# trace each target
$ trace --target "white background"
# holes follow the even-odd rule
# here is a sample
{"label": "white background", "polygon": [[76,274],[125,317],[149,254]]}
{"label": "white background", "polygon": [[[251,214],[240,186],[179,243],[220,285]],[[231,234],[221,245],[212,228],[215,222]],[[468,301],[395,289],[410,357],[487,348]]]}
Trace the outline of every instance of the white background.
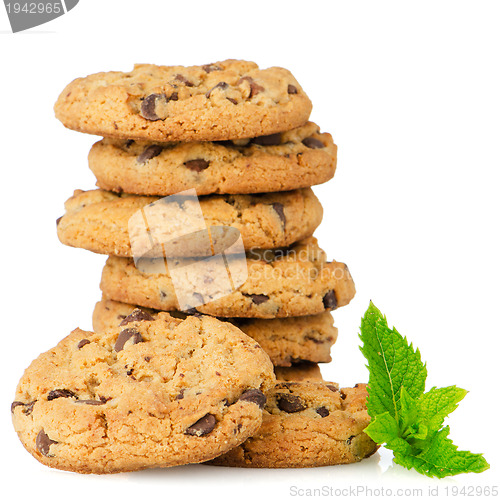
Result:
{"label": "white background", "polygon": [[[183,2],[140,0],[83,0],[71,13],[26,33],[11,34],[5,11],[0,9],[0,54],[1,228],[2,337],[1,432],[2,489],[22,498],[148,497],[163,498],[289,497],[290,487],[363,486],[397,489],[439,487],[443,497],[446,485],[498,485],[498,440],[499,234],[500,137],[499,2],[490,1],[285,1]],[[95,138],[64,129],[54,117],[52,107],[60,91],[71,79],[101,70],[130,70],[134,62],[189,65],[211,62],[231,57],[254,60],[264,67],[279,65],[290,69],[314,102],[312,119],[333,134],[340,151],[335,180],[314,189],[324,204],[325,216],[316,236],[331,258],[348,262],[359,292],[350,306],[335,313],[340,338],[333,350],[333,364],[322,368],[326,377],[347,385],[368,379],[357,336],[360,319],[371,298],[397,328],[419,347],[429,367],[428,387],[455,384],[471,391],[449,421],[454,441],[462,448],[485,453],[493,468],[486,473],[433,481],[391,465],[391,454],[385,451],[358,465],[305,470],[245,470],[192,466],[103,477],[70,474],[44,468],[23,450],[11,426],[9,408],[18,379],[31,360],[78,326],[91,329],[91,311],[99,296],[99,280],[104,257],[62,246],[56,238],[55,219],[63,213],[63,203],[75,188],[92,189],[95,180],[86,166],[86,155]]]}

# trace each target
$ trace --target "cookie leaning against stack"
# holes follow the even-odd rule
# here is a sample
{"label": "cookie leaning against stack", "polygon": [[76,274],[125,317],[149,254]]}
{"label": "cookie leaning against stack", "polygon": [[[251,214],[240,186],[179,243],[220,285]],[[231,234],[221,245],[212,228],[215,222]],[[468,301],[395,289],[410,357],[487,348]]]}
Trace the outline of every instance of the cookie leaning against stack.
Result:
{"label": "cookie leaning against stack", "polygon": [[[52,350],[35,360],[21,379],[12,408],[14,425],[24,445],[42,464],[78,472],[106,473],[199,462],[246,467],[304,467],[354,462],[372,454],[376,445],[362,432],[367,423],[364,386],[338,391],[338,386],[323,382],[317,363],[331,362],[330,349],[338,337],[330,311],[348,304],[356,292],[346,264],[328,261],[312,235],[323,218],[323,209],[310,187],[330,180],[336,171],[337,149],[331,136],[309,120],[312,103],[291,73],[283,68],[260,69],[252,62],[228,60],[199,67],[136,65],[132,71],[100,73],[73,81],[63,90],[55,106],[56,117],[68,128],[104,137],[91,148],[88,161],[100,189],[76,192],[65,204],[66,213],[56,222],[61,243],[109,255],[101,279],[102,300],[96,304],[93,316],[94,333],[75,330]],[[216,255],[232,243],[233,228],[239,232],[246,254],[247,280],[222,298],[211,287],[193,292],[193,306],[181,312],[172,274],[155,266],[169,256],[168,266],[186,267],[212,254],[201,246],[148,246],[152,236],[149,219],[143,244],[151,259],[149,268],[135,267],[130,218],[162,202],[161,198],[194,188],[210,235],[210,251]],[[163,206],[161,225],[154,225],[155,237],[168,242],[186,222]],[[195,277],[208,284],[228,270],[215,258]],[[190,207],[191,200],[184,197],[175,203]],[[212,227],[225,229],[217,234]]]}
{"label": "cookie leaning against stack", "polygon": [[155,318],[137,310],[122,320],[121,324],[98,334],[77,329],[30,365],[20,381],[12,408],[14,426],[25,448],[46,466],[85,473],[109,473],[206,461],[234,447],[256,432],[261,423],[265,394],[275,385],[272,364],[258,344],[232,325],[209,317],[178,319],[162,312]]}

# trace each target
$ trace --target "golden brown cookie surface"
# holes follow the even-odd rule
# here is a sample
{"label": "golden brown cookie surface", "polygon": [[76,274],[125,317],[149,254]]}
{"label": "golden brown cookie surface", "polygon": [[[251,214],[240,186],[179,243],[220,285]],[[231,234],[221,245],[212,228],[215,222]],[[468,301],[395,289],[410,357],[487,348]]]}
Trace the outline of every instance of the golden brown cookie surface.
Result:
{"label": "golden brown cookie surface", "polygon": [[137,64],[131,72],[103,72],[76,79],[63,90],[55,105],[55,116],[68,128],[87,133],[111,137],[160,141],[200,141],[229,140],[268,135],[300,126],[307,122],[312,108],[311,102],[291,73],[286,69],[275,67],[261,70],[254,62],[227,60],[201,66],[159,66],[148,64]]}
{"label": "golden brown cookie surface", "polygon": [[320,133],[319,126],[310,122],[301,127],[269,136],[243,140],[218,142],[168,143],[110,139],[104,139],[93,146],[89,154],[89,165],[97,179],[97,184],[100,188],[116,192],[164,196],[195,188],[198,195],[219,194],[238,194],[283,191],[307,187],[325,182],[333,177],[336,166],[337,148],[329,133]]}
{"label": "golden brown cookie surface", "polygon": [[[293,364],[305,360],[312,363],[331,362],[330,350],[337,338],[338,332],[333,323],[331,312],[325,312],[319,315],[288,318],[266,319],[225,318],[259,343],[264,350],[270,357],[273,364],[280,367],[289,367]],[[138,306],[103,298],[95,307],[93,315],[93,327],[96,332],[104,331],[117,325]],[[159,310],[142,308],[155,317]],[[176,314],[180,317],[186,317],[185,313],[177,313],[172,311],[171,314]],[[293,373],[298,374],[299,367],[292,367]]]}
{"label": "golden brown cookie surface", "polygon": [[[238,289],[225,296],[196,307],[197,312],[219,317],[262,318],[265,319],[315,315],[347,305],[355,294],[355,286],[348,268],[343,262],[327,262],[325,252],[319,248],[315,238],[309,238],[285,249],[252,251],[247,253],[248,278]],[[160,273],[141,272],[135,265],[133,259],[110,256],[102,272],[101,289],[104,295],[112,300],[168,311],[179,309],[175,288],[168,272]],[[219,276],[226,272],[225,266],[216,262],[207,271],[206,277]],[[192,296],[194,301],[198,292],[194,291]],[[209,296],[201,298],[209,300]]]}
{"label": "golden brown cookie surface", "polygon": [[[223,228],[232,227],[240,232],[245,249],[260,248],[275,248],[288,245],[312,235],[322,219],[322,206],[310,188],[293,191],[250,195],[214,195],[197,198],[193,197],[183,198],[182,203],[172,203],[157,197],[139,196],[127,194],[120,195],[99,189],[88,191],[77,190],[65,203],[66,214],[58,221],[57,233],[61,242],[70,246],[86,249],[97,253],[127,257],[133,257],[131,238],[129,231],[131,218],[153,204],[160,212],[159,222],[148,220],[157,241],[172,241],[184,228],[181,215],[195,213],[199,204],[207,227]],[[203,245],[195,244],[191,247],[183,247],[176,255],[189,256],[204,255]],[[147,245],[150,241],[149,236],[134,233],[136,243]],[[159,255],[163,255],[164,247],[158,247]],[[221,248],[226,248],[222,238]]]}
{"label": "golden brown cookie surface", "polygon": [[161,312],[155,319],[143,311],[137,310],[121,321],[120,326],[100,333],[87,332],[77,329],[52,349],[39,356],[25,372],[18,386],[12,409],[13,423],[24,446],[39,461],[51,467],[85,473],[108,473],[200,462],[214,457],[234,447],[257,430],[261,422],[264,396],[274,384],[273,367],[268,357],[258,345],[234,326],[209,317],[189,317],[183,321]]}
{"label": "golden brown cookie surface", "polygon": [[359,384],[353,388],[338,389],[337,385],[325,382],[278,382],[276,387],[268,396],[262,425],[259,431],[241,445],[212,461],[211,464],[238,467],[271,468],[311,467],[343,464],[356,462],[373,454],[378,446],[363,432],[370,420],[366,408],[367,391],[365,384]]}

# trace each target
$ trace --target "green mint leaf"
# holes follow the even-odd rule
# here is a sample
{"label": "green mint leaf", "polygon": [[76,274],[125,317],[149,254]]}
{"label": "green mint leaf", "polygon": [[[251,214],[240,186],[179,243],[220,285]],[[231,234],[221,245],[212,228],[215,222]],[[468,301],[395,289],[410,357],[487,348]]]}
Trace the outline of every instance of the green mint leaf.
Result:
{"label": "green mint leaf", "polygon": [[438,388],[434,387],[422,396],[418,403],[418,407],[419,418],[424,421],[431,431],[436,431],[440,429],[443,424],[445,417],[455,410],[458,406],[458,404],[465,396],[468,391],[454,386],[450,386],[443,388]]}
{"label": "green mint leaf", "polygon": [[378,444],[386,443],[386,447],[394,451],[403,454],[407,454],[411,453],[411,446],[403,439],[399,435],[399,426],[394,417],[387,412],[376,416],[364,430],[365,433]]}
{"label": "green mint leaf", "polygon": [[447,426],[434,434],[430,440],[426,449],[408,454],[408,453],[396,451],[394,455],[394,462],[399,464],[409,469],[414,468],[420,473],[430,477],[434,476],[440,478],[448,476],[471,472],[478,473],[482,472],[488,469],[489,465],[481,454],[475,454],[468,451],[458,451],[456,446],[448,437],[449,431],[449,427]]}
{"label": "green mint leaf", "polygon": [[424,440],[428,437],[429,429],[425,421],[419,414],[419,406],[418,401],[411,397],[405,387],[402,387],[401,392],[401,408],[399,422],[400,431],[403,438],[407,440],[412,446],[419,448],[425,446],[422,440]]}
{"label": "green mint leaf", "polygon": [[414,351],[413,346],[394,329],[389,329],[386,319],[371,302],[369,307],[362,320],[360,337],[363,343],[361,350],[368,361],[369,375],[368,391],[369,395],[367,404],[368,412],[371,417],[387,412],[398,420],[401,406],[401,387],[405,388],[411,397],[417,398],[424,392],[427,370],[421,359],[418,349]]}
{"label": "green mint leaf", "polygon": [[369,376],[367,408],[372,421],[364,431],[378,444],[383,444],[394,452],[394,462],[408,468],[415,468],[418,472],[430,476],[442,477],[469,472],[482,472],[490,467],[482,455],[459,450],[448,437],[449,427],[441,428],[446,416],[457,408],[458,403],[463,399],[468,391],[452,386],[438,389],[434,387],[425,394],[426,366],[422,363],[418,349],[414,351],[413,346],[394,329],[388,328],[386,317],[371,303],[362,321],[360,337],[363,343],[361,350],[368,361]]}

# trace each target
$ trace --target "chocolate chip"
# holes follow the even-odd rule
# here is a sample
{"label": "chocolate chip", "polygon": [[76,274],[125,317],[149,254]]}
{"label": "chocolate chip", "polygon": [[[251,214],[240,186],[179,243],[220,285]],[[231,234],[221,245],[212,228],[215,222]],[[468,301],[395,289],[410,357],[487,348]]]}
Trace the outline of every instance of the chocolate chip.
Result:
{"label": "chocolate chip", "polygon": [[205,94],[206,98],[210,98],[211,94],[213,90],[218,89],[224,90],[228,88],[229,85],[225,82],[221,81],[213,87]]}
{"label": "chocolate chip", "polygon": [[307,408],[306,406],[300,397],[294,395],[288,394],[277,394],[277,404],[279,409],[288,413],[293,413],[301,411]]}
{"label": "chocolate chip", "polygon": [[161,119],[156,113],[156,106],[158,101],[161,100],[168,102],[168,100],[165,94],[153,93],[155,94],[151,94],[144,99],[141,104],[141,115],[145,118],[151,121],[155,121]]}
{"label": "chocolate chip", "polygon": [[297,94],[298,92],[297,88],[293,85],[289,84],[287,90],[288,94]]}
{"label": "chocolate chip", "polygon": [[15,408],[19,406],[25,406],[25,404],[19,401],[13,401],[11,405],[11,412],[14,412]]}
{"label": "chocolate chip", "polygon": [[119,326],[123,326],[131,322],[138,321],[152,321],[155,319],[150,314],[138,308],[132,311],[132,313],[127,316],[120,322]]}
{"label": "chocolate chip", "polygon": [[250,298],[254,304],[259,305],[269,300],[269,297],[265,295],[261,294],[242,294]]}
{"label": "chocolate chip", "polygon": [[319,140],[313,137],[308,137],[304,139],[303,138],[302,143],[309,148],[314,149],[318,149],[323,148],[325,147],[323,143]]}
{"label": "chocolate chip", "polygon": [[281,203],[280,203],[277,202],[272,204],[272,207],[278,215],[283,224],[283,227],[285,227],[286,223],[286,217],[284,211],[284,205]]}
{"label": "chocolate chip", "polygon": [[180,400],[184,398],[184,393],[186,389],[181,389],[179,393],[175,398],[175,400]]}
{"label": "chocolate chip", "polygon": [[48,395],[47,398],[48,402],[58,398],[63,398],[76,397],[75,393],[69,390],[65,389],[58,389],[54,390],[51,390]]}
{"label": "chocolate chip", "polygon": [[252,139],[251,142],[258,145],[265,146],[269,146],[280,145],[281,143],[281,133],[277,133],[269,135],[257,137]]}
{"label": "chocolate chip", "polygon": [[32,413],[36,400],[28,403],[23,403],[18,401],[14,401],[11,405],[11,411],[12,413],[15,409],[15,408],[19,406],[24,406],[23,410],[22,410],[24,414],[29,415]]}
{"label": "chocolate chip", "polygon": [[126,141],[125,146],[127,149],[130,148],[131,145],[134,144],[135,141],[132,139],[130,139]]}
{"label": "chocolate chip", "polygon": [[264,87],[261,86],[254,82],[251,82],[250,86],[251,86],[250,98],[265,90]]}
{"label": "chocolate chip", "polygon": [[202,68],[206,73],[209,73],[213,71],[220,71],[221,69],[220,67],[214,64],[205,64],[207,65],[203,65]]}
{"label": "chocolate chip", "polygon": [[352,441],[355,437],[353,434],[352,436],[351,436],[346,440],[346,444],[349,445],[351,445]]}
{"label": "chocolate chip", "polygon": [[151,145],[147,147],[138,155],[138,156],[136,160],[138,164],[144,164],[151,159],[154,158],[160,154],[163,150],[162,146],[156,145]]}
{"label": "chocolate chip", "polygon": [[186,428],[185,434],[196,436],[200,437],[201,436],[209,434],[216,426],[216,420],[215,416],[211,414],[207,414],[187,429]]}
{"label": "chocolate chip", "polygon": [[43,429],[37,434],[36,440],[36,446],[39,452],[43,455],[47,457],[52,456],[49,455],[50,451],[50,446],[53,444],[57,444],[57,441],[51,440],[48,436]]}
{"label": "chocolate chip", "polygon": [[328,416],[330,412],[329,411],[326,407],[320,407],[316,409],[316,412],[323,418],[327,417]]}
{"label": "chocolate chip", "polygon": [[91,343],[90,342],[88,339],[87,339],[83,339],[77,344],[77,348],[80,349],[86,345]]}
{"label": "chocolate chip", "polygon": [[333,310],[337,308],[337,300],[336,295],[334,290],[330,290],[323,298],[323,302],[325,309],[331,309]]}
{"label": "chocolate chip", "polygon": [[261,86],[254,81],[253,78],[246,76],[247,77],[243,77],[238,80],[237,85],[238,85],[245,81],[248,81],[250,85],[250,91],[249,98],[251,98],[261,92],[265,90],[264,87]]}
{"label": "chocolate chip", "polygon": [[181,74],[177,74],[175,77],[175,79],[183,83],[188,87],[192,87],[195,85],[190,81],[185,77],[185,76]]}
{"label": "chocolate chip", "polygon": [[80,404],[94,405],[94,406],[98,405],[102,405],[106,404],[107,400],[110,400],[105,398],[104,399],[96,400],[78,400],[74,402]]}
{"label": "chocolate chip", "polygon": [[338,392],[339,388],[335,386],[330,384],[326,384],[326,387],[333,392]]}
{"label": "chocolate chip", "polygon": [[266,402],[266,396],[260,390],[256,389],[250,389],[245,391],[239,399],[242,401],[247,401],[256,404],[259,408],[263,408]]}
{"label": "chocolate chip", "polygon": [[198,172],[198,173],[204,170],[209,167],[209,162],[203,159],[193,159],[195,160],[190,160],[184,163],[185,167],[192,171]]}
{"label": "chocolate chip", "polygon": [[114,347],[114,350],[117,352],[122,351],[126,343],[131,340],[133,345],[143,341],[142,337],[140,333],[137,329],[133,328],[127,328],[122,331],[119,335]]}
{"label": "chocolate chip", "polygon": [[61,217],[57,218],[56,221],[56,227],[58,226],[60,222],[63,217],[62,215]]}
{"label": "chocolate chip", "polygon": [[225,98],[233,104],[236,105],[238,104],[237,100],[229,97],[227,97]]}

